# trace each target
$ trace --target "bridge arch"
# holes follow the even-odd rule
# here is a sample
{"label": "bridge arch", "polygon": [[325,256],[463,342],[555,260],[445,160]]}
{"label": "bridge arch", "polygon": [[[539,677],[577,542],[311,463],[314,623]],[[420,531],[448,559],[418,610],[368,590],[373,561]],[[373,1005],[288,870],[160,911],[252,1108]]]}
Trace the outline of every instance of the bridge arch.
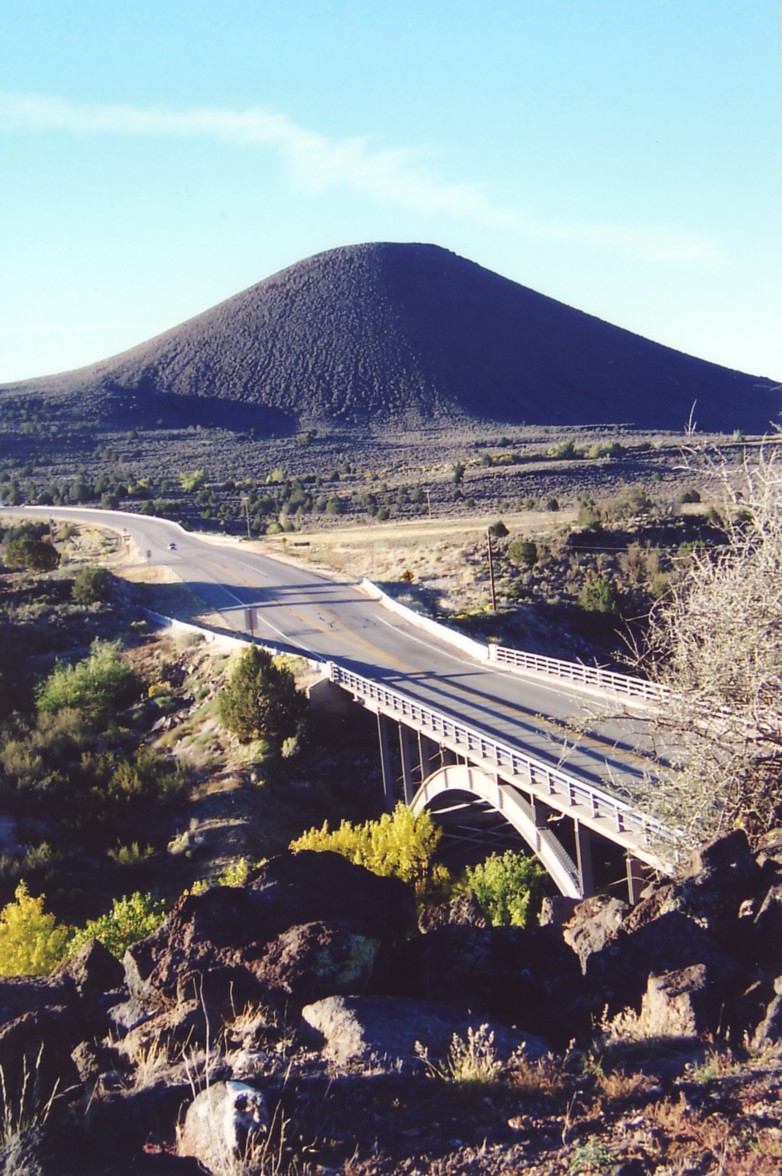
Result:
{"label": "bridge arch", "polygon": [[454,764],[441,767],[425,780],[413,798],[411,807],[416,814],[430,808],[438,797],[448,794],[477,797],[503,816],[522,838],[542,864],[561,893],[569,897],[578,898],[584,897],[577,866],[552,831],[536,824],[533,806],[512,786],[470,764]]}

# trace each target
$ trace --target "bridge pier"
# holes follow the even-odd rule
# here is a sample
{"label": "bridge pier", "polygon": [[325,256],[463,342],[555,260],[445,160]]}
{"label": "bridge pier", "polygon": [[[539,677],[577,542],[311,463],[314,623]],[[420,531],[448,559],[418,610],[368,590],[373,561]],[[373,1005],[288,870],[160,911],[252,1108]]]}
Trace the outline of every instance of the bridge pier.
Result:
{"label": "bridge pier", "polygon": [[551,811],[537,796],[531,795],[530,801],[535,828],[538,829],[547,828]]}
{"label": "bridge pier", "polygon": [[379,711],[377,715],[378,732],[383,789],[386,808],[391,811],[395,805],[394,788],[394,782],[390,751],[389,734],[390,719]]}
{"label": "bridge pier", "polygon": [[577,866],[581,895],[586,898],[594,893],[595,889],[592,850],[592,831],[579,821],[575,821],[576,866]]}
{"label": "bridge pier", "polygon": [[413,749],[413,733],[410,728],[403,724],[399,724],[399,741],[403,789],[405,803],[410,805],[417,790],[417,784],[414,778]]}
{"label": "bridge pier", "polygon": [[644,888],[647,882],[643,866],[641,862],[629,852],[626,854],[627,866],[627,876],[628,898],[629,903],[634,906],[640,900],[641,892]]}
{"label": "bridge pier", "polygon": [[420,731],[418,737],[420,764],[423,781],[434,771],[441,766],[442,749],[438,743]]}

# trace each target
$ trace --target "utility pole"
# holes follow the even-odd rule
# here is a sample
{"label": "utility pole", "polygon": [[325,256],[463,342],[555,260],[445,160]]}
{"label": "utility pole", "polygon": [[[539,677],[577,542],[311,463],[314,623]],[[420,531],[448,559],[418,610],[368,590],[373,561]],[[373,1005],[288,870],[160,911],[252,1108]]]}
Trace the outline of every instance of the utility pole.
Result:
{"label": "utility pole", "polygon": [[430,520],[432,516],[431,500],[430,491],[428,488],[424,488],[424,492],[426,496],[427,500],[428,508],[428,516]]}
{"label": "utility pole", "polygon": [[491,532],[490,529],[487,533],[487,544],[488,558],[491,604],[492,610],[496,613],[496,604],[495,587],[493,565],[493,556]]}

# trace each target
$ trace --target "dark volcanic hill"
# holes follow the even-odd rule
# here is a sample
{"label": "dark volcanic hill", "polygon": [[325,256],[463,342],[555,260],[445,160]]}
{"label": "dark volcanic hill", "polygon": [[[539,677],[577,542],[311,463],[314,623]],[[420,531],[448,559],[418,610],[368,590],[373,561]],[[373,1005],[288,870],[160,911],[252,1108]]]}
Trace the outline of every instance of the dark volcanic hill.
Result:
{"label": "dark volcanic hill", "polygon": [[464,421],[570,425],[620,422],[650,429],[682,429],[695,401],[698,426],[708,431],[765,431],[782,406],[770,381],[729,370],[654,343],[539,294],[433,245],[380,243],[347,247],[319,254],[282,271],[170,331],[113,358],[73,372],[13,386],[13,391],[65,397],[82,417],[98,422],[151,424],[164,417],[281,431],[331,421],[383,429]]}

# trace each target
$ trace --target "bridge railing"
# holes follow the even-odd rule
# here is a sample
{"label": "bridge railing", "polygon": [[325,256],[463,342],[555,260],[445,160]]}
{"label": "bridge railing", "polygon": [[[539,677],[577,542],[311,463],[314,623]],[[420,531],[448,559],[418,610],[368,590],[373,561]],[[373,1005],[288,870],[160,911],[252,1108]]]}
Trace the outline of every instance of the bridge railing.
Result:
{"label": "bridge railing", "polygon": [[509,669],[551,676],[600,691],[657,704],[665,702],[670,694],[667,688],[636,677],[599,668],[531,653],[490,643],[486,645],[414,610],[391,597],[366,577],[360,585],[363,590],[390,611],[402,616],[416,626],[444,640],[479,660],[497,664]]}
{"label": "bridge railing", "polygon": [[489,661],[513,669],[534,672],[556,677],[582,685],[654,703],[660,703],[668,700],[670,692],[666,687],[638,678],[599,668],[491,644],[487,647]]}
{"label": "bridge railing", "polygon": [[375,704],[382,712],[441,740],[447,745],[500,775],[506,781],[517,783],[558,810],[586,820],[594,827],[602,827],[606,835],[616,834],[623,844],[630,844],[656,859],[663,859],[662,847],[672,845],[674,837],[659,821],[635,810],[625,803],[559,769],[537,760],[518,749],[498,742],[457,721],[375,681],[365,678],[332,662],[327,664],[330,679],[357,697]]}

